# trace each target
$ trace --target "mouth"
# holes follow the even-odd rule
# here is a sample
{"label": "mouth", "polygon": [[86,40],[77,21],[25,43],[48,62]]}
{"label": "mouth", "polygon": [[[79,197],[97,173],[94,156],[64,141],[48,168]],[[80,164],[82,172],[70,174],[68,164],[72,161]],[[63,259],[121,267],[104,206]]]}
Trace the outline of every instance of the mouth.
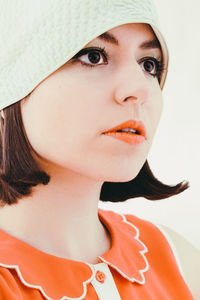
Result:
{"label": "mouth", "polygon": [[103,133],[103,134],[110,133],[114,133],[119,132],[124,133],[141,136],[145,138],[146,140],[146,130],[144,125],[142,121],[133,120],[129,120],[112,128],[104,132]]}

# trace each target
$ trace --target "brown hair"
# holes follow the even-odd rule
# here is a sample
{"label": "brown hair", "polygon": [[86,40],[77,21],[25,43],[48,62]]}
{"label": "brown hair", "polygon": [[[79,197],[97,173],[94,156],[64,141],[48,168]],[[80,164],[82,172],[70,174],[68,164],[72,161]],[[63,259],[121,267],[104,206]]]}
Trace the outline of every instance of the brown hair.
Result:
{"label": "brown hair", "polygon": [[[33,186],[40,184],[46,185],[50,180],[50,176],[40,168],[31,154],[31,150],[34,151],[28,140],[22,120],[20,101],[19,101],[3,109],[4,117],[0,117],[0,159],[1,163],[0,168],[0,206],[11,205],[18,202],[19,199],[26,195],[31,195]],[[126,182],[104,182],[101,189],[100,200],[104,201],[119,202],[136,197],[143,197],[150,200],[155,200],[167,198],[180,193],[189,187],[189,182],[181,182],[174,186],[164,184],[155,177],[152,172],[147,161],[146,160],[143,166],[137,176],[133,180]]]}

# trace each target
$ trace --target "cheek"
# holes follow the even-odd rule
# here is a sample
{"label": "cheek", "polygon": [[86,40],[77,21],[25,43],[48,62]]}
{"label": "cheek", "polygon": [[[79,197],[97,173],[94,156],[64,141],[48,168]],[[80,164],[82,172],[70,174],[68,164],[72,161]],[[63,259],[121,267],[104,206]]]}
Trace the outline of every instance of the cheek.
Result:
{"label": "cheek", "polygon": [[154,107],[153,107],[155,119],[155,122],[156,126],[157,126],[160,120],[163,108],[163,100],[162,95],[157,95]]}
{"label": "cheek", "polygon": [[68,82],[68,84],[60,84],[59,87],[51,84],[51,93],[48,85],[48,88],[41,87],[26,100],[21,107],[22,113],[22,117],[26,133],[33,148],[38,154],[47,159],[57,161],[64,159],[68,157],[72,157],[75,153],[79,155],[87,149],[88,145],[92,141],[95,136],[97,137],[101,122],[101,117],[103,114],[101,110],[103,106],[102,101],[103,96],[98,88],[93,85],[88,89],[88,84],[80,82],[78,90],[77,87],[77,82]]}
{"label": "cheek", "polygon": [[146,108],[145,113],[146,111],[146,117],[148,120],[147,125],[148,123],[149,129],[149,135],[151,138],[152,139],[155,134],[156,131],[162,114],[163,106],[163,100],[162,93],[159,87],[158,88],[153,90],[151,96],[150,94],[149,100],[146,104]]}

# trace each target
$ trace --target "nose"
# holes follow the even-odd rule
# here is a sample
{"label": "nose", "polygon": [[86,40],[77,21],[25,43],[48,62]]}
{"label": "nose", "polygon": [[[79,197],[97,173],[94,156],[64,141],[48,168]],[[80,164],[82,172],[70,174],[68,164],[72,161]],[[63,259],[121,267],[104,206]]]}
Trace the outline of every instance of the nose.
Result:
{"label": "nose", "polygon": [[116,83],[115,87],[114,96],[116,102],[122,105],[123,103],[128,101],[131,100],[136,104],[144,104],[147,100],[149,96],[149,86],[148,81],[145,75],[143,70],[141,68],[137,63],[133,64],[130,64],[114,74],[116,74],[115,80],[116,79],[115,83]]}

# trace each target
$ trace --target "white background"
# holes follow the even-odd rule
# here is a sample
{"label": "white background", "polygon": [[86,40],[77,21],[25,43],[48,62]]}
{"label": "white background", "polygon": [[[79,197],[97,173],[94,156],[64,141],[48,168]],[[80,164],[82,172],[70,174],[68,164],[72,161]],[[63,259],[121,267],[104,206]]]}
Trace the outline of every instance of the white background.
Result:
{"label": "white background", "polygon": [[151,201],[141,197],[131,199],[121,203],[99,202],[99,208],[108,209],[121,213],[129,213],[157,223],[164,224],[181,234],[196,247],[200,250],[200,170],[200,97],[199,93],[200,79],[200,20],[199,14],[200,8],[200,4],[199,0],[185,1],[187,0],[154,0],[158,11],[160,21],[161,29],[169,49],[169,69],[167,78],[163,92],[164,102],[164,107],[162,116],[148,158],[150,166],[155,176],[164,183],[174,185],[183,180],[188,180],[190,184],[189,188],[180,194],[163,200]]}

